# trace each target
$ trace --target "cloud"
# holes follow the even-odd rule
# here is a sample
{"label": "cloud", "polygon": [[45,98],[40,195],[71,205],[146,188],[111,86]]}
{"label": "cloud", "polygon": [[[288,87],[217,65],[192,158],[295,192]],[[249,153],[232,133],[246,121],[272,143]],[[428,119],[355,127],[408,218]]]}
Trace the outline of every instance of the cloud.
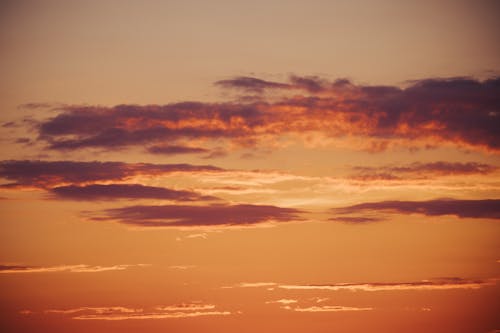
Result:
{"label": "cloud", "polygon": [[165,155],[188,154],[206,153],[210,151],[204,148],[175,145],[154,145],[156,146],[151,146],[146,149],[149,153]]}
{"label": "cloud", "polygon": [[204,196],[191,191],[179,190],[175,190],[159,187],[146,186],[138,184],[91,184],[93,185],[79,186],[72,185],[53,188],[49,191],[59,198],[75,200],[86,200],[90,201],[101,200],[126,199],[157,199],[177,201],[213,200],[218,200],[212,196]]}
{"label": "cloud", "polygon": [[139,175],[154,176],[179,172],[212,172],[223,171],[219,167],[207,165],[170,164],[129,163],[117,162],[100,162],[96,161],[90,162],[59,161],[6,160],[8,161],[0,161],[0,178],[14,182],[2,185],[5,187],[15,187],[20,186],[46,188],[66,184],[83,184],[91,182],[104,181],[122,181]]}
{"label": "cloud", "polygon": [[171,269],[180,270],[185,270],[197,267],[194,265],[173,265],[168,267]]}
{"label": "cloud", "polygon": [[449,162],[437,161],[439,162],[425,163],[416,162],[411,164],[400,166],[366,167],[353,167],[356,172],[351,178],[362,180],[392,180],[415,179],[425,179],[438,176],[472,175],[477,174],[483,175],[492,173],[499,169],[498,167],[488,164],[472,162],[463,163],[459,162]]}
{"label": "cloud", "polygon": [[335,312],[358,311],[370,311],[374,309],[370,307],[357,307],[337,306],[333,306],[325,305],[323,306],[318,306],[304,307],[306,308],[300,307],[296,307],[294,308],[289,306],[283,307],[285,309],[294,311],[299,312]]}
{"label": "cloud", "polygon": [[[56,115],[37,124],[38,140],[47,143],[49,148],[59,150],[91,148],[116,149],[133,146],[154,146],[166,141],[176,145],[187,140],[200,139],[231,143],[240,146],[272,145],[276,138],[301,138],[307,141],[312,136],[320,136],[322,143],[326,140],[344,140],[346,144],[376,152],[399,146],[412,148],[446,145],[456,145],[470,149],[485,149],[497,153],[500,149],[500,77],[482,81],[469,78],[426,79],[409,83],[407,87],[357,85],[346,80],[329,81],[316,77],[302,77],[292,76],[289,83],[272,82],[250,77],[240,77],[228,80],[217,81],[216,85],[259,92],[269,89],[283,91],[285,95],[272,99],[260,98],[247,103],[241,101],[214,103],[184,102],[161,105],[77,106],[59,105],[54,108]],[[308,94],[289,96],[289,89],[298,89]]]}
{"label": "cloud", "polygon": [[474,280],[458,278],[442,278],[442,279],[415,281],[416,282],[394,282],[386,283],[382,282],[370,283],[341,283],[318,285],[290,285],[282,284],[278,285],[278,288],[290,290],[323,290],[338,291],[342,290],[359,291],[391,291],[414,290],[440,290],[463,289],[476,289],[497,284],[496,283],[497,279],[479,280]]}
{"label": "cloud", "polygon": [[238,89],[251,92],[262,92],[269,89],[287,89],[293,87],[288,84],[269,81],[264,80],[252,77],[239,76],[231,79],[223,80],[216,81],[215,84],[224,88],[229,88]]}
{"label": "cloud", "polygon": [[280,300],[271,301],[267,301],[266,304],[279,304],[286,305],[293,304],[298,302],[298,300],[292,299],[278,299]]}
{"label": "cloud", "polygon": [[275,286],[278,284],[274,282],[243,282],[230,286],[226,286],[220,287],[224,289],[239,288],[250,288],[269,287]]}
{"label": "cloud", "polygon": [[[50,309],[43,312],[47,314],[71,315],[71,319],[78,320],[103,320],[108,321],[131,320],[161,319],[176,318],[186,318],[204,316],[224,316],[232,314],[230,311],[219,311],[215,310],[215,305],[209,304],[204,304],[197,302],[185,303],[174,305],[162,306],[158,306],[151,309],[131,308],[121,306],[99,307],[83,307],[68,309]],[[28,315],[34,312],[27,310],[23,310],[29,311]]]}
{"label": "cloud", "polygon": [[283,208],[274,206],[260,205],[240,204],[238,205],[221,205],[199,206],[175,205],[151,206],[132,206],[120,208],[107,209],[91,216],[90,219],[96,221],[116,221],[124,224],[145,227],[190,227],[233,226],[250,226],[267,222],[280,222],[297,221],[302,219],[297,215],[302,211],[290,208]]}
{"label": "cloud", "polygon": [[364,223],[379,222],[384,220],[383,218],[377,217],[356,216],[338,216],[340,217],[335,217],[328,219],[331,221],[336,221],[348,223]]}
{"label": "cloud", "polygon": [[82,264],[72,265],[48,266],[44,267],[40,266],[8,265],[0,265],[0,274],[10,274],[33,273],[60,272],[81,273],[92,273],[110,271],[118,271],[125,270],[130,268],[139,267],[149,266],[149,264],[127,264],[123,265],[103,266],[94,266]]}
{"label": "cloud", "polygon": [[[363,203],[355,205],[333,209],[333,212],[339,215],[366,212],[389,212],[403,214],[422,214],[428,216],[455,215],[460,218],[475,218],[500,219],[500,199],[470,200],[437,199],[426,201],[387,201]],[[331,218],[341,220],[347,217],[338,216]],[[364,218],[353,217],[352,223],[357,219],[362,219]]]}

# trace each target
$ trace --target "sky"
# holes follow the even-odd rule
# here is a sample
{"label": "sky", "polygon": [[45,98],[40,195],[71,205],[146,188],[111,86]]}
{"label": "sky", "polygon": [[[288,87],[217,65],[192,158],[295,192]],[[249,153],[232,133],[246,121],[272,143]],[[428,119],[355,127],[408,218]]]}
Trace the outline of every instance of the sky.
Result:
{"label": "sky", "polygon": [[117,1],[1,0],[0,13],[0,330],[7,332],[367,332],[500,332],[500,225],[500,130],[500,4],[495,0],[353,1]]}

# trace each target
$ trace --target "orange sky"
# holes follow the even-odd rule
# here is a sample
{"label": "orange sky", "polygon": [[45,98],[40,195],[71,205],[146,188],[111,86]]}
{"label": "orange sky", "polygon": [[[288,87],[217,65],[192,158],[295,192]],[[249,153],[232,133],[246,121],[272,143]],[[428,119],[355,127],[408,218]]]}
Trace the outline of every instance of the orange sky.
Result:
{"label": "orange sky", "polygon": [[500,158],[500,63],[498,5],[495,1],[240,1],[21,1],[0,2],[0,150],[0,331],[11,332],[379,332],[497,332],[500,328],[500,246]]}

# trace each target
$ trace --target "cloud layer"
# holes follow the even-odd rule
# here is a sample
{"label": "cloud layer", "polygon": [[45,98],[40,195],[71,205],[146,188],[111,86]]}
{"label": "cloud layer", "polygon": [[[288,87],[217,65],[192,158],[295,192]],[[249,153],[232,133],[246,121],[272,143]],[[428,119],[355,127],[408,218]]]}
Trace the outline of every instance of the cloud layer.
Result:
{"label": "cloud layer", "polygon": [[[59,113],[55,117],[41,121],[37,126],[40,140],[47,143],[49,148],[58,150],[79,149],[92,147],[114,149],[132,146],[146,146],[149,151],[155,153],[178,151],[188,152],[191,148],[171,148],[184,146],[183,142],[194,139],[211,140],[228,140],[234,144],[246,146],[265,145],[271,137],[284,137],[291,134],[318,134],[328,138],[363,138],[368,145],[363,147],[374,151],[386,149],[394,144],[411,146],[416,143],[429,147],[444,143],[496,151],[500,149],[499,135],[500,119],[500,77],[481,81],[470,78],[429,79],[411,82],[408,87],[357,85],[347,80],[330,81],[316,77],[304,77],[292,76],[287,83],[274,82],[250,77],[238,77],[233,79],[218,81],[216,85],[252,92],[278,91],[283,94],[270,100],[263,96],[247,103],[238,101],[214,103],[185,102],[163,105],[118,105],[113,107],[95,106],[58,106],[54,109]],[[162,149],[158,144],[165,141],[172,142],[173,146]]]}

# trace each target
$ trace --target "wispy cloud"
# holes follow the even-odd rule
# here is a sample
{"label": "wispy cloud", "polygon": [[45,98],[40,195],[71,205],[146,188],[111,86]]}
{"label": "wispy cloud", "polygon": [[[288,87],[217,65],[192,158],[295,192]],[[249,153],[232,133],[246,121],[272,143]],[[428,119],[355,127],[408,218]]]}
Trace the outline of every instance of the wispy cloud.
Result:
{"label": "wispy cloud", "polygon": [[168,267],[171,269],[180,270],[184,270],[191,269],[197,267],[194,265],[172,265]]}
{"label": "wispy cloud", "polygon": [[280,300],[271,301],[267,301],[266,304],[279,304],[286,305],[293,304],[298,302],[298,300],[292,299],[278,299]]}
{"label": "wispy cloud", "polygon": [[221,205],[199,206],[175,205],[151,206],[133,206],[109,209],[95,213],[88,213],[90,219],[96,221],[115,221],[124,224],[142,227],[200,227],[223,226],[249,226],[271,222],[278,222],[301,221],[299,215],[302,211],[295,209],[264,205],[257,205],[241,204],[239,205]]}
{"label": "wispy cloud", "polygon": [[[405,282],[389,282],[343,283],[321,284],[289,284],[274,282],[243,282],[221,288],[250,288],[269,287],[290,290],[321,290],[340,291],[344,290],[357,291],[393,291],[416,290],[439,290],[462,289],[476,289],[496,285],[498,280],[497,278],[483,279],[468,279],[456,277],[449,277],[445,278],[441,278],[417,281]],[[328,300],[328,298],[321,298],[316,297],[308,299],[320,303]]]}
{"label": "wispy cloud", "polygon": [[234,285],[229,286],[225,286],[221,287],[224,289],[237,288],[251,288],[266,287],[270,287],[275,286],[278,284],[274,282],[242,282]]}
{"label": "wispy cloud", "polygon": [[[175,305],[159,306],[150,309],[136,308],[132,308],[120,306],[102,307],[83,307],[67,309],[51,309],[43,311],[46,314],[51,314],[70,315],[72,320],[100,320],[109,321],[132,320],[162,319],[175,318],[185,318],[205,316],[225,316],[233,314],[228,311],[221,311],[215,310],[216,306],[211,304],[203,304],[199,302],[192,303],[184,303]],[[29,314],[34,313],[29,310]]]}
{"label": "wispy cloud", "polygon": [[386,283],[382,282],[368,283],[340,283],[316,285],[292,285],[282,284],[278,285],[278,288],[290,290],[323,290],[338,291],[342,290],[359,291],[393,291],[416,290],[439,290],[462,289],[477,289],[496,284],[497,279],[478,280],[474,280],[458,278],[441,278],[443,279],[426,280],[411,282],[394,282]]}
{"label": "wispy cloud", "polygon": [[129,264],[106,266],[96,266],[81,264],[76,265],[70,265],[48,266],[36,266],[14,265],[0,265],[0,274],[10,274],[33,273],[58,272],[83,273],[92,273],[110,271],[120,271],[136,267],[140,267],[151,266],[148,264]]}
{"label": "wispy cloud", "polygon": [[[216,103],[185,102],[163,105],[118,105],[113,107],[91,106],[55,106],[56,116],[42,121],[36,125],[40,140],[47,143],[49,148],[58,150],[79,149],[92,147],[114,149],[132,146],[154,147],[166,141],[177,147],[194,138],[221,142],[225,140],[240,146],[268,145],[277,137],[283,138],[290,134],[317,134],[326,139],[361,138],[349,144],[376,152],[387,149],[393,146],[430,147],[446,144],[476,149],[499,150],[500,104],[500,78],[479,81],[471,78],[426,79],[410,83],[408,87],[358,85],[346,80],[330,81],[316,77],[303,77],[293,76],[285,83],[268,81],[257,78],[243,77],[219,81],[216,85],[260,93],[269,90],[285,92],[281,98],[267,99],[262,96],[247,103],[241,101]],[[291,89],[296,89],[303,94],[288,96]]]}
{"label": "wispy cloud", "polygon": [[374,309],[370,307],[354,307],[340,306],[336,305],[336,306],[325,305],[323,306],[300,307],[293,307],[287,306],[282,308],[289,310],[291,310],[297,312],[336,312],[357,311],[370,311]]}

